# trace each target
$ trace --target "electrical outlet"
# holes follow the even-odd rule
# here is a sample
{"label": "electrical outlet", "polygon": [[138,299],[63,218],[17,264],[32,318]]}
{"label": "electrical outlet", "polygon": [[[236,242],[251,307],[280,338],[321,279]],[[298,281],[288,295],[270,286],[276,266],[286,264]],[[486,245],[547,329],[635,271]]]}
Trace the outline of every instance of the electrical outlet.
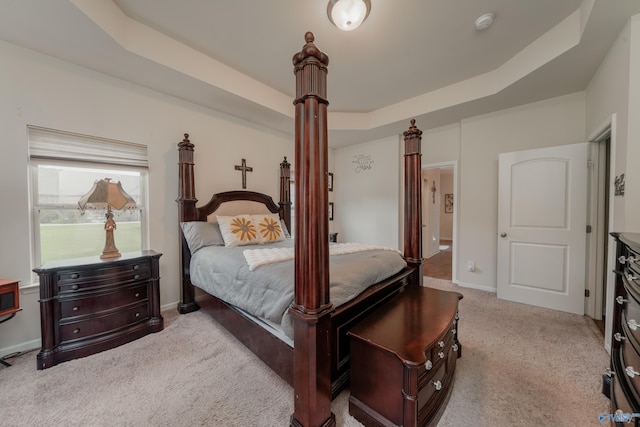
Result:
{"label": "electrical outlet", "polygon": [[474,272],[476,268],[475,262],[473,261],[469,261],[467,265],[467,270],[470,272]]}

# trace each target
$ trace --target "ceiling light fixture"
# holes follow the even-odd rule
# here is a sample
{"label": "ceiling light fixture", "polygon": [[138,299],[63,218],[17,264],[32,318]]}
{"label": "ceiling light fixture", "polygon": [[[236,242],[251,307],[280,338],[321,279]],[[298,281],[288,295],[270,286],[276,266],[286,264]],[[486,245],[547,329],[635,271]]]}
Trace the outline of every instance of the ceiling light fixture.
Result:
{"label": "ceiling light fixture", "polygon": [[494,20],[494,14],[492,13],[486,13],[476,19],[475,24],[475,26],[476,30],[480,31],[488,29],[493,24]]}
{"label": "ceiling light fixture", "polygon": [[355,29],[362,24],[369,14],[371,7],[371,0],[330,0],[327,7],[327,12],[329,19],[335,26],[344,31],[350,31]]}

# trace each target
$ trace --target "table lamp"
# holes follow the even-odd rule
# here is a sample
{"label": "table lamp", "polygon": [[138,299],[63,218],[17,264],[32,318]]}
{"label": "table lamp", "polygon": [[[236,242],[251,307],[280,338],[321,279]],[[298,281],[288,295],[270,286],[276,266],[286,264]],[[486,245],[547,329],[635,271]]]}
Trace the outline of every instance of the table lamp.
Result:
{"label": "table lamp", "polygon": [[90,191],[81,198],[78,202],[81,211],[88,209],[107,209],[105,226],[106,234],[105,246],[100,259],[106,259],[118,257],[121,255],[115,245],[113,232],[116,228],[116,224],[113,218],[112,208],[119,210],[125,208],[132,209],[136,209],[136,203],[131,196],[126,193],[123,189],[120,182],[111,182],[111,178],[107,178],[93,182],[93,186]]}

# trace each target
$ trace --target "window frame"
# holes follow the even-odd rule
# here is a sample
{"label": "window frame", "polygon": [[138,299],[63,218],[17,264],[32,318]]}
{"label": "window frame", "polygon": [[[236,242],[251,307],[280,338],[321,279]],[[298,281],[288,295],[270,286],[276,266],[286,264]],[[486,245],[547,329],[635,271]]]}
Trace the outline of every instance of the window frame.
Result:
{"label": "window frame", "polygon": [[75,210],[79,209],[77,205],[73,205],[40,203],[39,198],[40,195],[38,185],[38,169],[39,165],[61,166],[81,168],[93,170],[107,170],[134,171],[140,173],[140,200],[135,199],[137,207],[140,212],[141,242],[141,250],[145,250],[149,248],[148,192],[148,169],[144,168],[119,165],[113,165],[85,162],[47,159],[36,159],[32,158],[30,161],[30,193],[32,240],[31,261],[32,269],[42,265],[41,254],[41,242],[40,237],[41,227],[39,214],[41,209]]}
{"label": "window frame", "polygon": [[[140,174],[140,196],[136,198],[140,219],[140,250],[149,249],[149,178],[147,146],[140,144],[29,125],[27,125],[29,156],[29,170],[28,174],[31,254],[30,264],[34,269],[42,264],[40,211],[46,209],[68,211],[78,209],[78,205],[65,203],[41,203],[39,187],[39,167],[43,165],[86,169],[96,171],[102,170],[117,171],[134,171]],[[32,277],[37,281],[35,273]]]}

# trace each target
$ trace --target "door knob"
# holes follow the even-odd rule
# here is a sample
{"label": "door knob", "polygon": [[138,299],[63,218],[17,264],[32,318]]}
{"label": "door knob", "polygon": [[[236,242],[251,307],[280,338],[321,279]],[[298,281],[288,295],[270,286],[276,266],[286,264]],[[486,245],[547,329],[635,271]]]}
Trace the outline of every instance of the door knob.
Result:
{"label": "door knob", "polygon": [[502,232],[500,235],[500,237],[504,238],[507,237],[507,233],[506,232]]}

